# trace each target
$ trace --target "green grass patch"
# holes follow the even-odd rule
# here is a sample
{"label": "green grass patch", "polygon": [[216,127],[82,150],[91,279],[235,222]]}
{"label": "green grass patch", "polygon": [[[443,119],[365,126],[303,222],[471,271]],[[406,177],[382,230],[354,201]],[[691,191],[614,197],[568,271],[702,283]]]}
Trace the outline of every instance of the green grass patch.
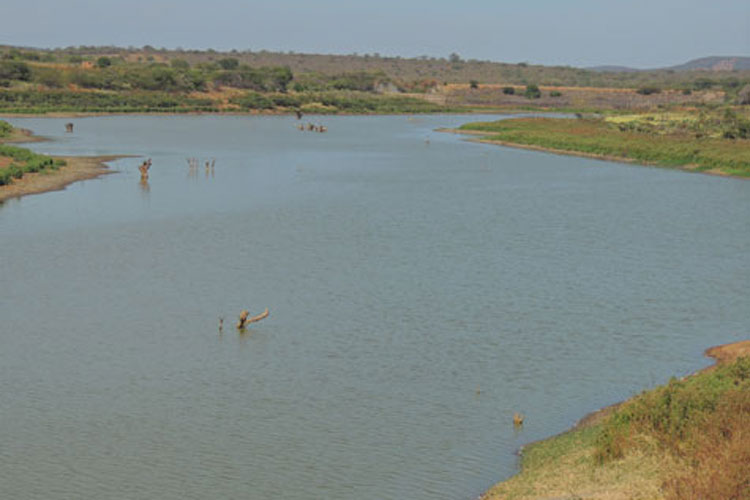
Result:
{"label": "green grass patch", "polygon": [[0,185],[5,185],[11,183],[13,179],[21,179],[25,173],[30,173],[47,172],[51,170],[56,170],[60,167],[65,165],[65,161],[60,159],[55,159],[51,157],[33,152],[25,148],[14,146],[0,144],[0,157],[6,157],[11,159],[12,163],[4,168],[0,168]]}
{"label": "green grass patch", "polygon": [[700,137],[687,133],[650,134],[633,130],[622,130],[615,124],[599,119],[518,118],[489,122],[470,123],[462,126],[461,130],[487,132],[486,139],[563,151],[611,157],[668,167],[686,167],[700,171],[713,170],[732,175],[750,177],[750,141],[742,139],[729,139],[710,137]]}

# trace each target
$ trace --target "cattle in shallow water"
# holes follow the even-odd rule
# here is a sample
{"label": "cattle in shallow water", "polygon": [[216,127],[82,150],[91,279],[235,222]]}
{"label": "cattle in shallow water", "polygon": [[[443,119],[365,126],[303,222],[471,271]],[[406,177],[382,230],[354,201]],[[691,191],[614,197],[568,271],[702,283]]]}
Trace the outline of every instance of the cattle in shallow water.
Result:
{"label": "cattle in shallow water", "polygon": [[149,157],[149,159],[145,161],[139,166],[139,170],[141,175],[141,179],[143,180],[148,179],[148,170],[149,170],[152,163],[152,161]]}

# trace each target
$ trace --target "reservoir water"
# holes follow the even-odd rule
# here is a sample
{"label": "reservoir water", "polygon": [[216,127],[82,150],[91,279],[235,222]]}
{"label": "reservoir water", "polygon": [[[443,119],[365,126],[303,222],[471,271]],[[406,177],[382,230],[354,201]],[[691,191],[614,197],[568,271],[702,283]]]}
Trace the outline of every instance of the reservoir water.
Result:
{"label": "reservoir water", "polygon": [[[519,446],[565,430],[590,411],[709,364],[701,354],[706,347],[750,336],[750,182],[471,143],[433,129],[490,117],[443,115],[419,117],[312,117],[329,128],[326,134],[298,131],[291,117],[189,116],[123,116],[74,119],[75,133],[64,134],[65,119],[8,119],[55,140],[31,145],[34,150],[59,155],[132,154],[153,159],[148,185],[139,183],[138,157],[111,163],[117,173],[0,205],[0,497],[32,499],[74,498],[245,499],[471,499],[516,471]],[[239,335],[233,325],[242,308],[255,315],[267,306],[271,316]],[[523,430],[514,430],[511,417],[516,410],[527,415]],[[199,168],[191,171],[185,158],[199,158]],[[215,158],[213,172],[203,166]]]}

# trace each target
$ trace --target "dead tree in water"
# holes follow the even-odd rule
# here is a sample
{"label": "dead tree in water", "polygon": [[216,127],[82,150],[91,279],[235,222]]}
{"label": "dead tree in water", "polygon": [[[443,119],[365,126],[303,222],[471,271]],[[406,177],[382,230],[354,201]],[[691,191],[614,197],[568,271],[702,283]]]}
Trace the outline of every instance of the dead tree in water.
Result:
{"label": "dead tree in water", "polygon": [[267,307],[263,312],[255,316],[249,317],[249,312],[246,310],[241,311],[238,321],[237,326],[236,324],[238,330],[244,330],[246,326],[250,324],[261,320],[269,316],[269,311]]}
{"label": "dead tree in water", "polygon": [[65,131],[68,133],[72,133],[73,131],[74,124],[70,122],[69,122],[65,124]]}

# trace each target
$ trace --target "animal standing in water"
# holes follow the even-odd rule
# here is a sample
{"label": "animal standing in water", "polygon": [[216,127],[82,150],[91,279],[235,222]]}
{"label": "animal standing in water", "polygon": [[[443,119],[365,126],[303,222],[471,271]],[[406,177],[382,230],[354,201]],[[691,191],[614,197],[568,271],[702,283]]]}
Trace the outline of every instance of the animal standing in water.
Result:
{"label": "animal standing in water", "polygon": [[148,172],[152,163],[151,159],[149,157],[149,159],[145,161],[139,166],[139,170],[141,175],[141,179],[142,181],[148,179]]}
{"label": "animal standing in water", "polygon": [[68,133],[72,133],[73,131],[74,124],[70,122],[69,122],[65,124],[65,131]]}

